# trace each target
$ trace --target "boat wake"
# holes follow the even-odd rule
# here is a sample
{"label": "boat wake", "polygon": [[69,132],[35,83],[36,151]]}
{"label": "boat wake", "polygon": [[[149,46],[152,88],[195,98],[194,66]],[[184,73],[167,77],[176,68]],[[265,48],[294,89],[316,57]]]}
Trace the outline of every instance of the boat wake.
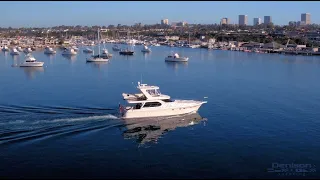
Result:
{"label": "boat wake", "polygon": [[33,113],[52,114],[98,114],[105,113],[105,111],[109,111],[116,110],[113,108],[91,107],[74,107],[54,106],[25,106],[11,105],[1,106],[0,104],[0,113],[11,113],[9,114],[18,113]]}
{"label": "boat wake", "polygon": [[107,129],[112,127],[121,125],[123,123],[117,116],[116,111],[112,108],[90,107],[66,107],[36,106],[26,106],[7,105],[3,106],[0,106],[0,144],[5,144],[17,142],[23,142],[33,140],[38,140],[46,138],[72,134],[100,129]]}
{"label": "boat wake", "polygon": [[72,122],[87,121],[98,120],[115,119],[119,119],[119,118],[113,115],[103,115],[101,116],[91,116],[87,117],[73,118],[56,119],[52,120],[46,120],[36,121],[31,124],[49,123],[66,122]]}
{"label": "boat wake", "polygon": [[39,120],[35,121],[19,120],[13,120],[6,122],[1,122],[0,125],[1,128],[0,133],[0,144],[5,144],[17,142],[21,142],[39,140],[65,135],[69,135],[73,134],[100,129],[106,129],[117,126],[121,126],[122,122],[118,120],[119,118],[113,115],[109,114],[108,115],[96,116],[81,117],[73,118],[61,118],[49,120]]}

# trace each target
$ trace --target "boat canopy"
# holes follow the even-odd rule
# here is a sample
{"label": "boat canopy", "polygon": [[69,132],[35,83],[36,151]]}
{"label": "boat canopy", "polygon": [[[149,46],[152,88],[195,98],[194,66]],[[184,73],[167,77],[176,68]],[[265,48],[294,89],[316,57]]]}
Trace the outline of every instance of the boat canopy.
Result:
{"label": "boat canopy", "polygon": [[158,86],[150,86],[146,84],[140,84],[140,82],[138,82],[138,86],[137,88],[145,95],[148,100],[154,100],[158,99],[156,100],[166,99],[170,99],[170,96],[162,94],[161,93]]}

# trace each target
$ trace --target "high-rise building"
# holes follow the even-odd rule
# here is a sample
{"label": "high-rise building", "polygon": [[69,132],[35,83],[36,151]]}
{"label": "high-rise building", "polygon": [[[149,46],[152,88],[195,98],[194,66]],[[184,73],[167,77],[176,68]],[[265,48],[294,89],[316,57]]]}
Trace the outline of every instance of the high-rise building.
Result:
{"label": "high-rise building", "polygon": [[307,25],[310,24],[311,24],[311,17],[310,13],[302,13],[301,16],[301,22],[305,22],[303,23]]}
{"label": "high-rise building", "polygon": [[161,21],[161,25],[169,25],[169,20],[167,19],[162,19]]}
{"label": "high-rise building", "polygon": [[262,24],[261,23],[261,18],[254,18],[253,20],[253,24],[254,26]]}
{"label": "high-rise building", "polygon": [[229,18],[222,18],[220,22],[221,26],[223,24],[229,24],[230,22],[229,23]]}
{"label": "high-rise building", "polygon": [[271,16],[264,16],[264,24],[267,25],[271,23],[272,23],[272,19]]}
{"label": "high-rise building", "polygon": [[248,16],[246,15],[239,15],[239,25],[248,25]]}

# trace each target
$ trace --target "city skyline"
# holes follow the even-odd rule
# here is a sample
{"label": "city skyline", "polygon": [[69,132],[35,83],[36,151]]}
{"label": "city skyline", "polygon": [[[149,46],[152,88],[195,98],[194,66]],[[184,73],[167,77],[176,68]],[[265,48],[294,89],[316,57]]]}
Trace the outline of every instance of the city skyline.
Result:
{"label": "city skyline", "polygon": [[[1,7],[6,7],[2,9],[1,27],[11,27],[15,28],[22,27],[49,27],[63,25],[80,25],[84,26],[103,25],[118,25],[116,24],[133,25],[136,23],[149,24],[160,24],[161,19],[168,19],[170,24],[173,22],[186,22],[190,24],[220,24],[221,19],[225,17],[229,19],[229,24],[238,24],[238,16],[242,14],[248,16],[248,25],[253,25],[252,19],[258,17],[271,16],[273,24],[280,25],[287,25],[289,21],[300,21],[302,13],[310,13],[311,17],[311,23],[320,24],[320,13],[316,10],[320,2],[227,2],[143,2],[10,2],[0,2]],[[290,9],[290,13],[284,13],[283,6]],[[30,12],[26,18],[24,12],[26,9]],[[225,11],[224,8],[214,8],[216,7],[228,7],[229,11]],[[93,7],[96,11],[91,11]],[[240,9],[237,7],[244,7]]]}

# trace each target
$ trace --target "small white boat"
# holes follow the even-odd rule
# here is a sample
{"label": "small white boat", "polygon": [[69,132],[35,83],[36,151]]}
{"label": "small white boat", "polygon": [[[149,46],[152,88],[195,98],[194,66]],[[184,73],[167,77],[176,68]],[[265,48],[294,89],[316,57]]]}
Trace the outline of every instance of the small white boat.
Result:
{"label": "small white boat", "polygon": [[151,50],[146,46],[145,45],[141,51],[142,52],[151,52]]}
{"label": "small white boat", "polygon": [[25,48],[24,50],[25,54],[26,52],[27,54],[32,52],[32,50],[29,46],[29,48]]}
{"label": "small white boat", "polygon": [[47,46],[44,51],[45,54],[56,54],[56,52],[57,51],[53,50],[53,48],[49,48],[51,47]]}
{"label": "small white boat", "polygon": [[112,54],[107,51],[109,50],[105,49],[102,49],[102,52],[101,57],[106,57],[111,58],[112,56]]}
{"label": "small white boat", "polygon": [[93,50],[87,47],[88,48],[86,48],[82,51],[85,53],[92,53],[93,51]]}
{"label": "small white boat", "polygon": [[122,49],[117,45],[115,45],[111,48],[115,51],[120,51]]}
{"label": "small white boat", "polygon": [[74,49],[70,48],[65,48],[63,52],[62,51],[62,55],[76,55],[77,53]]}
{"label": "small white boat", "polygon": [[6,46],[5,45],[2,49],[2,51],[9,51],[9,48]]}
{"label": "small white boat", "polygon": [[122,95],[124,99],[130,104],[134,104],[134,106],[122,107],[124,106],[119,105],[119,110],[121,114],[123,119],[136,118],[155,117],[170,116],[186,114],[196,113],[202,104],[207,103],[206,101],[186,100],[171,100],[169,95],[160,94],[159,87],[155,86],[149,86],[146,84],[142,84],[141,85],[139,81],[137,88],[142,92],[138,94],[131,94],[123,93]]}
{"label": "small white boat", "polygon": [[19,51],[15,48],[13,48],[10,53],[12,55],[19,55],[20,54]]}
{"label": "small white boat", "polygon": [[189,58],[187,57],[181,57],[176,53],[172,55],[168,55],[165,59],[165,61],[172,62],[187,62]]}
{"label": "small white boat", "polygon": [[24,51],[23,50],[20,46],[16,48],[18,49],[17,50],[20,52]]}
{"label": "small white boat", "polygon": [[25,58],[25,62],[22,63],[18,66],[23,67],[42,67],[44,63],[45,62],[38,62],[31,54],[27,54]]}

